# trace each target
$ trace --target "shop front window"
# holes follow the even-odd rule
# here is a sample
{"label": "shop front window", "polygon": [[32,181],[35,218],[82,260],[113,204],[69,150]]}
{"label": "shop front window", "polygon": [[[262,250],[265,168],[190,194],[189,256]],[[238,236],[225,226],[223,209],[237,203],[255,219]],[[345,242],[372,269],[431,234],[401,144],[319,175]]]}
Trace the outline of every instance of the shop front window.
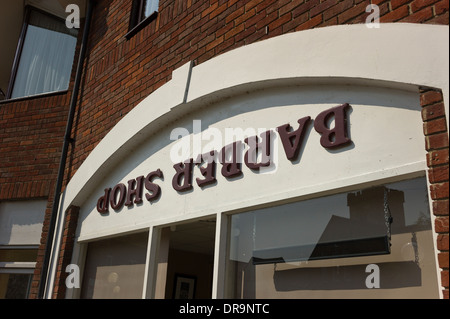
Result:
{"label": "shop front window", "polygon": [[108,299],[131,299],[142,298],[144,282],[144,278],[146,255],[148,240],[148,233],[146,232],[92,242],[88,244],[88,251],[85,264],[82,287],[81,298]]}
{"label": "shop front window", "polygon": [[230,216],[230,225],[228,259],[226,268],[227,284],[227,297],[234,298],[437,298],[437,281],[431,225],[425,178],[411,180],[395,183],[273,207],[265,208]]}

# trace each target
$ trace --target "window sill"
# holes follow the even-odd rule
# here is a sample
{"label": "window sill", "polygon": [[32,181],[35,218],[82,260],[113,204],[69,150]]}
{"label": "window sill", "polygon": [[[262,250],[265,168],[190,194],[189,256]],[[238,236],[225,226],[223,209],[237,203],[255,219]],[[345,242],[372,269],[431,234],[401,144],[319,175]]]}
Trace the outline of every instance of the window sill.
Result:
{"label": "window sill", "polygon": [[131,29],[128,32],[125,36],[126,39],[129,40],[131,38],[146,26],[152,21],[155,20],[158,14],[157,10],[150,15],[135,26]]}
{"label": "window sill", "polygon": [[57,91],[42,93],[28,96],[22,97],[13,98],[9,99],[0,100],[0,105],[5,104],[34,99],[41,98],[49,97],[59,95],[67,94],[68,92],[68,90],[64,90],[62,91]]}

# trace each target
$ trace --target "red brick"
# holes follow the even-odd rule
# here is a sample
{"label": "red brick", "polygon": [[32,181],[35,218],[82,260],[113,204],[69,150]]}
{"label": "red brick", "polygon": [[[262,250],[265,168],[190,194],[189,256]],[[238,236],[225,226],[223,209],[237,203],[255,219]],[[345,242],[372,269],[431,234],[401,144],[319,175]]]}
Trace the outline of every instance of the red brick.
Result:
{"label": "red brick", "polygon": [[250,0],[249,2],[244,5],[246,6],[244,6],[246,11],[247,11],[253,8],[259,4],[260,3],[264,1],[262,0]]}
{"label": "red brick", "polygon": [[321,15],[317,15],[317,16],[302,24],[298,27],[297,26],[296,31],[303,30],[305,30],[313,28],[317,26],[321,23],[322,23],[322,17]]}
{"label": "red brick", "polygon": [[[438,1],[434,6],[436,15],[438,15],[442,14],[446,12],[448,12],[449,8],[449,0],[440,0],[442,1]],[[448,23],[448,20],[447,21]]]}
{"label": "red brick", "polygon": [[447,287],[448,289],[449,285],[449,273],[448,269],[446,270],[441,271],[441,279],[442,285],[443,287]]}
{"label": "red brick", "polygon": [[445,131],[444,133],[440,133],[432,135],[426,136],[425,141],[426,139],[426,150],[433,150],[441,148],[448,147],[448,135]]}
{"label": "red brick", "polygon": [[449,183],[448,181],[446,182],[438,183],[430,185],[430,191],[432,199],[441,199],[448,198],[449,196]]}
{"label": "red brick", "polygon": [[[280,16],[281,16],[288,12],[292,12],[296,7],[300,6],[303,2],[304,1],[296,1],[294,0],[285,5],[281,7],[280,6],[279,12]],[[265,0],[264,2],[266,2]]]}
{"label": "red brick", "polygon": [[440,252],[442,253],[438,253],[438,261],[439,267],[444,268],[448,268],[449,266],[449,252]]}
{"label": "red brick", "polygon": [[267,26],[278,18],[278,12],[274,11],[263,18],[256,23],[256,29],[261,29]]}
{"label": "red brick", "polygon": [[256,10],[255,9],[251,9],[251,10],[246,12],[242,15],[238,17],[234,20],[234,24],[237,25],[238,25],[244,22],[252,17],[256,14]]}
{"label": "red brick", "polygon": [[413,0],[410,5],[412,12],[416,12],[420,10],[425,7],[432,7],[430,6],[439,0]]}
{"label": "red brick", "polygon": [[412,1],[410,0],[392,0],[390,1],[391,5],[391,6],[393,10],[401,6],[410,2]]}
{"label": "red brick", "polygon": [[[244,22],[245,27],[247,28],[251,26],[256,24],[258,22],[266,17],[266,12],[263,11],[258,13],[257,14]],[[275,16],[274,19],[276,18]]]}
{"label": "red brick", "polygon": [[424,121],[428,121],[438,117],[440,117],[445,115],[444,104],[442,103],[435,103],[437,104],[433,104],[423,107],[422,110],[422,118]]}
{"label": "red brick", "polygon": [[245,9],[246,8],[242,7],[233,12],[228,16],[225,18],[225,22],[228,23],[235,21],[233,20],[245,13]]}
{"label": "red brick", "polygon": [[449,291],[450,290],[447,289],[443,290],[443,299],[449,299]]}
{"label": "red brick", "polygon": [[209,43],[206,47],[206,51],[208,51],[214,48],[224,41],[224,36],[220,36],[220,37]]}
{"label": "red brick", "polygon": [[400,20],[402,22],[417,23],[421,23],[426,21],[433,17],[432,7],[427,7],[417,12],[414,12],[413,14],[406,17]]}
{"label": "red brick", "polygon": [[447,130],[446,120],[443,116],[442,118],[438,118],[434,120],[430,121],[424,122],[423,126],[423,130],[425,135],[430,135],[436,133],[442,132],[446,132]]}
{"label": "red brick", "polygon": [[219,4],[220,3],[216,2],[214,3],[207,9],[203,11],[202,12],[201,14],[202,18],[207,16],[209,14],[215,10],[216,10],[219,5]]}
{"label": "red brick", "polygon": [[406,5],[399,7],[387,14],[386,15],[380,16],[380,21],[381,23],[394,22],[399,20],[409,15],[409,10],[407,5]]}
{"label": "red brick", "polygon": [[291,13],[288,13],[283,16],[279,18],[270,24],[269,25],[269,30],[271,30],[275,29],[291,20]]}
{"label": "red brick", "polygon": [[227,9],[227,3],[225,3],[223,4],[217,8],[212,12],[210,13],[209,18],[211,19],[217,16],[223,12]]}
{"label": "red brick", "polygon": [[449,162],[449,150],[447,149],[442,149],[438,150],[434,150],[428,153],[427,154],[427,163],[428,167],[431,167],[439,165],[448,164]]}
{"label": "red brick", "polygon": [[447,234],[439,234],[437,238],[437,248],[440,250],[449,250],[449,235]]}
{"label": "red brick", "polygon": [[430,183],[437,183],[447,181],[449,180],[449,169],[448,165],[444,165],[446,166],[442,166],[431,168],[429,171],[429,179]]}
{"label": "red brick", "polygon": [[426,21],[425,23],[430,24],[447,25],[449,24],[449,11],[447,11],[442,14],[431,19]]}
{"label": "red brick", "polygon": [[339,2],[335,5],[327,9],[323,12],[323,18],[324,20],[328,20],[333,17],[334,17],[348,9],[352,7],[353,5],[353,0],[345,0]]}
{"label": "red brick", "polygon": [[447,216],[445,217],[437,217],[435,220],[435,231],[438,233],[448,233],[449,231],[449,217]]}
{"label": "red brick", "polygon": [[241,24],[239,25],[225,34],[225,40],[231,38],[229,37],[233,37],[240,32],[244,31],[245,27],[244,24]]}
{"label": "red brick", "polygon": [[338,0],[326,0],[315,6],[309,11],[310,15],[310,17],[314,17],[314,16],[323,12],[338,3]]}
{"label": "red brick", "polygon": [[439,200],[433,201],[433,214],[436,215],[449,215],[449,199],[442,199],[444,200]]}
{"label": "red brick", "polygon": [[320,3],[320,0],[311,0],[306,2],[304,2],[299,6],[295,8],[292,12],[292,14],[293,18],[297,17],[297,16],[309,11],[312,8]]}
{"label": "red brick", "polygon": [[428,91],[421,94],[420,99],[421,106],[426,106],[432,104],[434,104],[438,102],[442,102],[442,93],[439,91]]}

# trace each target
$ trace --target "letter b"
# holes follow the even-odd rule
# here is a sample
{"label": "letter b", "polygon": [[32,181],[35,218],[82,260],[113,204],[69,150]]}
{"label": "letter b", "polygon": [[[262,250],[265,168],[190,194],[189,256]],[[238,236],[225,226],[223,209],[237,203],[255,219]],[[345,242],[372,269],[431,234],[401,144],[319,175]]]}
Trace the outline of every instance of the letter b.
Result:
{"label": "letter b", "polygon": [[[314,127],[317,132],[321,135],[320,142],[323,147],[329,149],[334,148],[345,145],[351,142],[350,138],[348,138],[348,128],[346,114],[346,109],[350,107],[346,102],[345,104],[338,106],[332,108],[322,112],[318,115],[314,121]],[[327,124],[330,118],[334,118],[334,128],[329,128]]]}

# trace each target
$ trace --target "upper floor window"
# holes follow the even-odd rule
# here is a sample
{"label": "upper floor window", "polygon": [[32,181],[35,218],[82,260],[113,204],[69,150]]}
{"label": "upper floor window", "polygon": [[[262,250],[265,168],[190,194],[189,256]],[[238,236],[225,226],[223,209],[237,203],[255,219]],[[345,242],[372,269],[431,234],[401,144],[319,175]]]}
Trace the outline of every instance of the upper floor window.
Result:
{"label": "upper floor window", "polygon": [[28,7],[21,38],[18,47],[12,73],[12,78],[8,93],[8,98],[16,98],[29,96],[44,93],[67,90],[69,83],[74,57],[77,39],[77,29],[70,29],[66,27],[64,20],[38,10]]}
{"label": "upper floor window", "polygon": [[159,0],[133,0],[131,12],[130,21],[129,31],[126,36],[128,38],[132,36],[145,26],[151,21],[155,18],[158,11],[159,4]]}

